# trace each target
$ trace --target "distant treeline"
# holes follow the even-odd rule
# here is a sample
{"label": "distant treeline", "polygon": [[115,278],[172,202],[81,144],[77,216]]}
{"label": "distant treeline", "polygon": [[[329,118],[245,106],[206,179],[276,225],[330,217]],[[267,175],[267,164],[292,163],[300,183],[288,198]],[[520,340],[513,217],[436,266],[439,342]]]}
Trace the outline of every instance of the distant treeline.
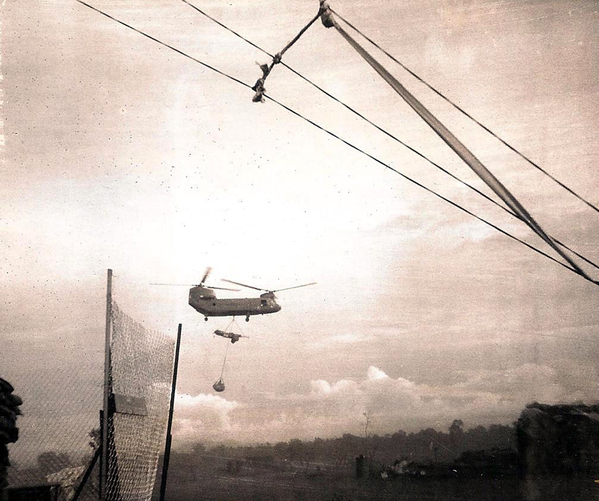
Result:
{"label": "distant treeline", "polygon": [[304,462],[321,462],[329,464],[351,464],[359,454],[380,462],[391,462],[402,459],[413,460],[431,460],[446,461],[456,459],[463,451],[502,449],[516,449],[516,432],[514,426],[499,425],[479,426],[465,430],[462,420],[454,420],[447,431],[440,431],[430,428],[410,433],[400,430],[392,434],[360,436],[345,434],[341,437],[328,439],[316,438],[310,441],[304,441],[297,439],[272,444],[268,443],[248,446],[230,445],[218,445],[210,448],[200,442],[193,447],[193,455],[247,459]]}

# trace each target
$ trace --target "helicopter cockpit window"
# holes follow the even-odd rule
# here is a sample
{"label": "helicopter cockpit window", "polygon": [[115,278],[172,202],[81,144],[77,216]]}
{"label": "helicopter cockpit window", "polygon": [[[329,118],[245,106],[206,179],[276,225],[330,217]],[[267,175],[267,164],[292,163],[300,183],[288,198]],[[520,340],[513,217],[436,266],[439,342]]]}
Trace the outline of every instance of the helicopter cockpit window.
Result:
{"label": "helicopter cockpit window", "polygon": [[267,300],[266,299],[262,299],[261,301],[261,305],[264,306],[268,305],[267,304]]}

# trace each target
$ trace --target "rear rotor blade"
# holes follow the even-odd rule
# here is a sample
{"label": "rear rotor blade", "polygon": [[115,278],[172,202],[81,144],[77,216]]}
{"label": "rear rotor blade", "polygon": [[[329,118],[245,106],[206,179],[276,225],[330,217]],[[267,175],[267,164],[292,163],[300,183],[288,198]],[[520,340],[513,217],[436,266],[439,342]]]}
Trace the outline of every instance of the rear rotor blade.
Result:
{"label": "rear rotor blade", "polygon": [[289,290],[304,287],[314,285],[317,283],[315,282],[311,282],[313,283],[309,283],[295,286],[271,291],[272,292],[277,292]]}
{"label": "rear rotor blade", "polygon": [[206,285],[204,286],[210,289],[221,290],[229,291],[233,291],[237,292],[241,290],[240,289],[226,288],[223,287],[209,286]]}
{"label": "rear rotor blade", "polygon": [[223,281],[237,285],[252,289],[260,291],[267,291],[267,289],[259,288],[254,286],[248,285],[233,281],[225,279],[222,279],[222,282]]}

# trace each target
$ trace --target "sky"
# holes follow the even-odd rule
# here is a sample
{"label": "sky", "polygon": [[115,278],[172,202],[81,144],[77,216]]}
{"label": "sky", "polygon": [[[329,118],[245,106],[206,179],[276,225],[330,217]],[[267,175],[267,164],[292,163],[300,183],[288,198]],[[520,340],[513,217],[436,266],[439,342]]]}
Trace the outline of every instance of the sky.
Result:
{"label": "sky", "polygon": [[[107,268],[114,269],[114,300],[142,325],[173,335],[181,322],[183,331],[173,445],[183,448],[196,441],[247,443],[363,434],[366,422],[372,434],[449,427],[454,419],[462,419],[466,427],[513,422],[527,402],[597,402],[599,311],[597,287],[416,186],[271,101],[252,103],[253,91],[73,1],[2,1],[1,96],[0,332],[3,340],[2,373],[25,399],[22,422],[33,438],[39,427],[30,424],[61,419],[57,401],[84,402],[68,416],[86,415],[81,432],[93,425],[101,394]],[[449,98],[593,204],[599,204],[597,124],[599,116],[599,8],[594,1],[413,0],[402,2],[331,2],[332,8]],[[285,63],[408,144],[485,193],[492,194],[337,33],[316,22],[284,56]],[[373,54],[486,164],[548,232],[595,262],[599,261],[599,214],[500,144],[374,48]],[[267,94],[370,154],[547,253],[555,255],[523,225],[348,111],[279,64],[266,81]],[[96,0],[93,6],[252,86],[270,58],[182,3],[174,0],[116,2]],[[238,321],[238,330],[250,337],[228,347],[224,376],[226,391],[217,395],[211,387],[220,374],[227,342],[211,334],[231,320],[214,318],[207,322],[187,304],[187,287],[160,287],[151,283],[197,283],[210,265],[212,286],[227,278],[272,290],[315,281],[318,285],[279,293],[280,313]],[[278,53],[317,12],[316,1],[198,1],[198,7],[269,52]],[[599,280],[597,269],[585,264],[584,270]]]}

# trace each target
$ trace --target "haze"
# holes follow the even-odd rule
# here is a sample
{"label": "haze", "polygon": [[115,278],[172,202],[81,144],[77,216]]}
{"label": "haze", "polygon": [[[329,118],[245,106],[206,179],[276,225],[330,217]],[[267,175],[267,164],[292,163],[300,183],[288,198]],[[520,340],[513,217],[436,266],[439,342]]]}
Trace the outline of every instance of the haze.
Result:
{"label": "haze", "polygon": [[[1,318],[3,373],[27,403],[41,398],[40,378],[59,395],[66,380],[77,380],[76,395],[99,397],[102,378],[106,268],[115,270],[115,301],[143,325],[175,334],[178,322],[184,325],[174,437],[177,448],[197,440],[274,441],[362,433],[367,415],[372,433],[447,427],[457,418],[467,425],[512,422],[527,402],[597,401],[598,288],[415,186],[271,102],[252,104],[252,92],[73,1],[38,2],[5,0],[2,5],[2,115]],[[332,2],[332,7],[418,74],[592,203],[598,205],[599,21],[597,3],[592,1],[420,1]],[[317,22],[283,58],[287,64],[465,180],[489,192],[336,33]],[[499,144],[382,55],[374,52],[391,71],[482,159],[550,233],[594,261],[599,261],[599,215]],[[539,248],[546,249],[522,224],[443,174],[279,65],[267,79],[267,93],[352,143]],[[253,86],[267,57],[178,1],[97,1],[92,5]],[[225,371],[226,391],[218,395],[210,388],[220,372],[227,342],[211,334],[228,319],[205,320],[187,305],[187,287],[151,287],[152,282],[197,283],[208,266],[214,267],[210,284],[226,278],[274,290],[316,280],[316,286],[279,293],[282,312],[238,323],[247,338],[229,348]],[[272,53],[278,52],[318,11],[317,1],[201,1],[200,8]],[[585,264],[585,270],[597,279],[597,270]]]}

